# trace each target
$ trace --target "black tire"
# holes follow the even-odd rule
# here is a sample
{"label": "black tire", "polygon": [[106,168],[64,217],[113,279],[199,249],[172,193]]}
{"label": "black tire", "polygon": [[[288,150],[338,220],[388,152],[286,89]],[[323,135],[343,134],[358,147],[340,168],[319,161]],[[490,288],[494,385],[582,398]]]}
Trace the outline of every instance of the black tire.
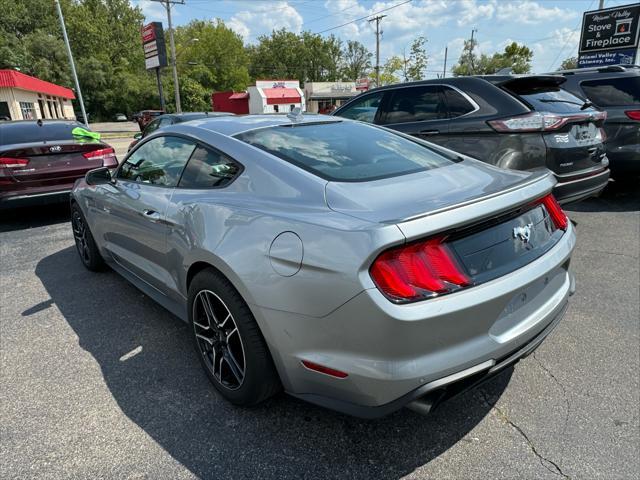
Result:
{"label": "black tire", "polygon": [[[220,394],[233,404],[244,406],[256,405],[274,395],[281,389],[281,384],[265,341],[251,312],[241,296],[226,278],[213,269],[207,269],[198,273],[193,279],[189,287],[188,296],[189,316],[195,348],[200,361],[209,379]],[[209,312],[213,312],[214,326],[207,318],[203,301],[206,299],[210,306]],[[244,358],[240,362],[240,351]],[[226,318],[226,324],[221,318]],[[238,333],[233,333],[234,327]]]}
{"label": "black tire", "polygon": [[96,245],[93,237],[83,214],[78,205],[74,203],[71,208],[71,222],[74,239],[79,256],[83,264],[88,270],[96,272],[104,270],[105,263]]}

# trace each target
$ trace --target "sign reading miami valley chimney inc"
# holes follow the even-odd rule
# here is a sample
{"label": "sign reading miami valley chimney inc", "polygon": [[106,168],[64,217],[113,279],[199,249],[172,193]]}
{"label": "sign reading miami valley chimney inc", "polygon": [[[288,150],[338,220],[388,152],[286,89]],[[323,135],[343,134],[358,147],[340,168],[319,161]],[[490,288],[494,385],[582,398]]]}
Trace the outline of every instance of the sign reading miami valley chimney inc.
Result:
{"label": "sign reading miami valley chimney inc", "polygon": [[637,57],[640,16],[640,3],[621,6],[596,11],[584,12],[578,62],[578,67],[589,67],[616,64],[634,64]]}

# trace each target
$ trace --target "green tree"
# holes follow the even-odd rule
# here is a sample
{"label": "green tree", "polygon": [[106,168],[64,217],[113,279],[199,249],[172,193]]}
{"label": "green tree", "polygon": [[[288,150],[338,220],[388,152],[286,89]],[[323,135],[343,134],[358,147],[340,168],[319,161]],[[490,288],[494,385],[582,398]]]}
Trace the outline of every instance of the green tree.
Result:
{"label": "green tree", "polygon": [[[393,56],[388,59],[381,68],[380,75],[380,86],[385,85],[397,83],[400,81],[399,74],[402,70],[404,64],[403,59],[398,56]],[[375,82],[375,76],[372,76],[372,81]]]}
{"label": "green tree", "polygon": [[408,60],[405,64],[406,66],[406,79],[412,81],[423,80],[427,65],[428,59],[425,46],[427,41],[425,37],[419,35],[412,43]]}
{"label": "green tree", "polygon": [[578,68],[578,58],[574,56],[568,58],[564,60],[563,61],[558,69],[559,70],[565,70],[574,69]]}
{"label": "green tree", "polygon": [[463,49],[457,64],[452,69],[453,74],[456,76],[471,75],[476,73],[476,67],[478,63],[478,57],[474,50],[476,50],[478,42],[474,39],[464,40]]}
{"label": "green tree", "polygon": [[[128,0],[60,0],[87,110],[93,119],[109,119],[117,112],[130,113],[141,108],[158,107],[158,102],[153,74],[145,72],[143,51],[140,41],[140,26],[145,19],[139,8],[133,8]],[[17,68],[23,72],[64,86],[73,87],[67,58],[54,1],[48,0],[0,0],[0,68]]]}
{"label": "green tree", "polygon": [[189,24],[177,28],[175,35],[179,79],[190,78],[209,91],[244,90],[249,83],[249,57],[243,43],[241,36],[226,26],[222,20],[193,20]]}
{"label": "green tree", "polygon": [[352,40],[348,40],[342,56],[342,76],[344,80],[354,81],[365,76],[370,73],[371,67],[372,53],[360,42]]}
{"label": "green tree", "polygon": [[[453,68],[453,72],[455,76],[466,75],[480,75],[493,74],[503,69],[510,69],[512,73],[519,74],[531,72],[531,63],[533,56],[532,50],[525,46],[513,42],[505,47],[504,51],[490,56],[482,53],[479,57],[471,51],[471,41],[465,41],[465,46],[457,64]],[[475,48],[475,39],[474,41],[474,50]]]}

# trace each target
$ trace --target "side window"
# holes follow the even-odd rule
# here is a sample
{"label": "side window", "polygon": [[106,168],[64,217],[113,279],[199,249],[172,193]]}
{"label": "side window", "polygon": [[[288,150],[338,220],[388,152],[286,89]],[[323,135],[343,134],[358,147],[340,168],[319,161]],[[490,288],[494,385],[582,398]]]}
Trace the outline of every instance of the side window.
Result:
{"label": "side window", "polygon": [[447,116],[445,105],[443,103],[440,86],[428,86],[400,88],[394,91],[388,108],[388,112],[385,117],[384,123],[388,124],[414,122],[441,119]]}
{"label": "side window", "polygon": [[240,171],[242,167],[221,153],[198,146],[191,157],[180,180],[179,187],[184,188],[207,188],[222,187],[231,182]]}
{"label": "side window", "polygon": [[623,106],[636,105],[640,104],[640,76],[635,76],[631,77],[609,78],[586,81],[581,82],[582,89],[587,97],[597,105],[602,107],[613,106]]}
{"label": "side window", "polygon": [[123,164],[118,173],[117,178],[147,184],[169,187],[173,187],[177,185],[184,168],[195,147],[194,143],[181,138],[169,136],[161,136],[153,139],[145,143],[132,153]]}
{"label": "side window", "polygon": [[358,100],[354,100],[348,107],[341,111],[338,115],[345,118],[362,121],[370,123],[373,123],[384,94],[384,92],[378,92],[373,94],[365,96]]}
{"label": "side window", "polygon": [[160,124],[160,120],[156,119],[147,125],[143,132],[143,137],[145,137],[149,135],[159,128]]}
{"label": "side window", "polygon": [[475,108],[460,92],[448,87],[443,87],[443,90],[447,106],[447,110],[450,118],[461,116],[471,112],[475,110]]}

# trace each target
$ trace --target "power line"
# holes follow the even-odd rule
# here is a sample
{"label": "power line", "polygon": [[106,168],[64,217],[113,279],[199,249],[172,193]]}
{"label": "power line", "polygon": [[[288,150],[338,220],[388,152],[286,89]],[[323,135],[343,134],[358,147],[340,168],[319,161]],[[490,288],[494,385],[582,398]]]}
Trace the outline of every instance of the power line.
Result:
{"label": "power line", "polygon": [[399,3],[372,13],[368,15],[361,17],[334,27],[329,28],[315,33],[317,34],[321,34],[329,31],[334,30],[353,23],[370,18],[372,15],[376,15],[383,12],[396,8],[400,6],[411,2],[413,0],[406,0]]}
{"label": "power line", "polygon": [[[566,40],[563,46],[558,52],[558,53],[551,64],[548,70],[551,71],[556,62],[565,49],[571,38],[572,33],[579,29],[582,22],[581,18],[575,29],[568,35]],[[588,7],[587,7],[586,11],[590,10],[595,0],[592,0]]]}

